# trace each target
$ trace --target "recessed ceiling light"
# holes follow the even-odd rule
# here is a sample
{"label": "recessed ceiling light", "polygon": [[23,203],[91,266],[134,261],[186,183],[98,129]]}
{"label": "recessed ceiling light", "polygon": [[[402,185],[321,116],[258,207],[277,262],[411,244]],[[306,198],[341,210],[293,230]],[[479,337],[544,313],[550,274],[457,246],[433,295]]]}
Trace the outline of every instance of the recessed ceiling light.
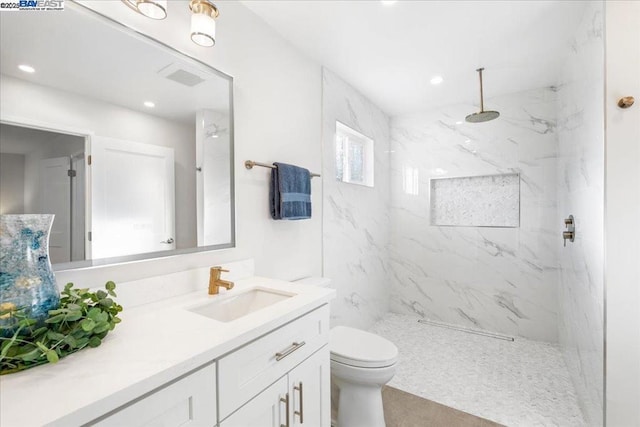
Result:
{"label": "recessed ceiling light", "polygon": [[149,108],[151,108],[155,107],[155,104],[153,102],[149,101],[145,101],[144,103],[144,107],[145,106]]}
{"label": "recessed ceiling light", "polygon": [[24,64],[20,65],[17,67],[22,71],[28,73],[34,73],[36,69],[31,66]]}
{"label": "recessed ceiling light", "polygon": [[389,6],[394,4],[398,1],[396,0],[381,0],[381,3],[386,6]]}
{"label": "recessed ceiling light", "polygon": [[463,124],[463,122],[461,121],[457,121],[456,124],[457,125]]}
{"label": "recessed ceiling light", "polygon": [[437,85],[442,83],[443,81],[443,77],[439,76],[434,76],[430,81],[431,84],[433,85]]}

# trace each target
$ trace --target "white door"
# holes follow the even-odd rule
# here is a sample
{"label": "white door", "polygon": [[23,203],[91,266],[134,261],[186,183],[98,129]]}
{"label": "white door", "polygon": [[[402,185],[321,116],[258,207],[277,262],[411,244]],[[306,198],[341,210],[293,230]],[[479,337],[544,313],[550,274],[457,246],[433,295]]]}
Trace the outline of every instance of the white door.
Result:
{"label": "white door", "polygon": [[92,222],[91,226],[92,238],[91,246],[93,259],[105,258],[175,249],[175,219],[174,152],[172,148],[102,137],[93,137],[91,143],[91,188]]}
{"label": "white door", "polygon": [[258,395],[226,419],[220,423],[220,427],[279,427],[288,425],[286,415],[287,404],[282,400],[286,401],[287,391],[287,375],[286,375]]}
{"label": "white door", "polygon": [[70,157],[60,157],[56,158],[44,159],[40,161],[40,205],[38,211],[45,214],[55,214],[49,240],[49,248],[51,263],[58,263],[69,262],[71,258],[71,185],[68,173],[70,166]]}
{"label": "white door", "polygon": [[294,369],[289,374],[289,393],[291,401],[290,408],[290,426],[313,427],[330,427],[331,423],[330,378],[330,362],[329,347],[326,345]]}

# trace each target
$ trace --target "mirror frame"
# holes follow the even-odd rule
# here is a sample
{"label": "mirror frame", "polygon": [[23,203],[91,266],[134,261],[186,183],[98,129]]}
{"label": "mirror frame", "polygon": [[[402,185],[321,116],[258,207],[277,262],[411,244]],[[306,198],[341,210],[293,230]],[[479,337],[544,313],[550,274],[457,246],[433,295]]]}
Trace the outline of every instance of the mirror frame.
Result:
{"label": "mirror frame", "polygon": [[[220,71],[208,64],[188,54],[131,27],[86,6],[75,2],[69,2],[66,7],[76,12],[87,15],[91,19],[97,19],[123,33],[147,43],[154,44],[163,50],[188,62],[192,62],[209,70],[214,74],[225,79],[229,82],[229,136],[230,150],[229,154],[230,170],[230,217],[231,237],[230,242],[222,244],[144,253],[115,257],[52,264],[53,269],[56,273],[105,266],[115,265],[137,261],[157,259],[195,253],[234,248],[236,244],[236,234],[235,159],[235,129],[234,106],[234,78],[230,75]],[[44,124],[26,117],[14,117],[0,113],[0,122],[12,125],[54,132],[63,132],[91,139],[92,133],[77,129],[64,125]],[[196,173],[197,164],[194,164],[194,173]]]}

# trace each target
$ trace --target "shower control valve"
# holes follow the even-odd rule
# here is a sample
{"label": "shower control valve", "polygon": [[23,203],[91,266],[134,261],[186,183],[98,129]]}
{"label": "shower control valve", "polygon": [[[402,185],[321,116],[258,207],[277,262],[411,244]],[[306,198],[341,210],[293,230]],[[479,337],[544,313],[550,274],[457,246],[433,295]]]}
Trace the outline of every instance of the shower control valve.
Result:
{"label": "shower control valve", "polygon": [[562,246],[566,247],[566,243],[568,239],[571,243],[575,241],[575,224],[573,215],[569,215],[569,217],[564,220],[564,223],[567,230],[562,232],[562,234],[564,245]]}

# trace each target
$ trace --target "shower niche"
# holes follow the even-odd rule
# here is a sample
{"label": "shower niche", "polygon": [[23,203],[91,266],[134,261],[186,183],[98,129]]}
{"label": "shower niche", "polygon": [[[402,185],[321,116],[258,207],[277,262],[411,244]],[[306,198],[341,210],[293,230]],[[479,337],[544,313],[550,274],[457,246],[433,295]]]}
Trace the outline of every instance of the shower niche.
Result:
{"label": "shower niche", "polygon": [[520,224],[520,177],[518,173],[506,174],[430,179],[430,211],[431,225],[438,226],[495,227],[500,228],[517,228]]}

